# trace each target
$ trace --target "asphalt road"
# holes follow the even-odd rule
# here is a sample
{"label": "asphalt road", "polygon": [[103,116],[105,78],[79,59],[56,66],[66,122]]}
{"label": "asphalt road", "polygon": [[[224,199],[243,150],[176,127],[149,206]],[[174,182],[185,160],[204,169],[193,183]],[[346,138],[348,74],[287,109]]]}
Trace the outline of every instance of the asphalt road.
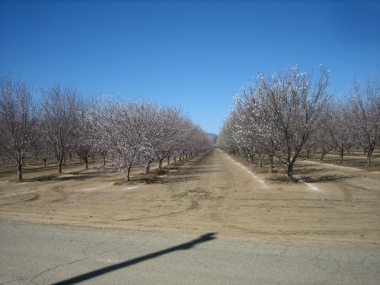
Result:
{"label": "asphalt road", "polygon": [[220,236],[216,233],[205,233],[200,236],[171,235],[167,233],[143,232],[48,225],[20,224],[0,223],[0,284],[155,284],[368,284],[380,284],[380,248],[327,247],[269,243],[235,240]]}

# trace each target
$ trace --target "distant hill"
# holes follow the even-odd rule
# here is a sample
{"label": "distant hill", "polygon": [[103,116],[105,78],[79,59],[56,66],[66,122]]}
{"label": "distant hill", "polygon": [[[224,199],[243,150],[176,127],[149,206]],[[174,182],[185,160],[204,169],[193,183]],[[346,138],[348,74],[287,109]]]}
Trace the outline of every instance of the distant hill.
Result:
{"label": "distant hill", "polygon": [[212,133],[207,133],[208,136],[213,139],[217,137],[217,135]]}

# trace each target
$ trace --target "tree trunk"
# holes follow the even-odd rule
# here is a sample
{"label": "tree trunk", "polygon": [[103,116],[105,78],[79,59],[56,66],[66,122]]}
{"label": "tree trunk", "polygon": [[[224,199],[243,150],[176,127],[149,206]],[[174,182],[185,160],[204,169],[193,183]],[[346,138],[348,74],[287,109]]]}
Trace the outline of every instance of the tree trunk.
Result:
{"label": "tree trunk", "polygon": [[170,156],[168,156],[167,159],[167,164],[170,165]]}
{"label": "tree trunk", "polygon": [[370,163],[371,155],[373,153],[369,152],[367,154],[367,165],[370,166]]}
{"label": "tree trunk", "polygon": [[245,161],[248,161],[248,155],[245,149],[243,148],[242,150]]}
{"label": "tree trunk", "polygon": [[130,181],[130,172],[132,164],[129,164],[127,168],[127,173],[126,174],[125,181]]}
{"label": "tree trunk", "polygon": [[340,163],[342,163],[343,162],[344,150],[342,147],[340,150]]}
{"label": "tree trunk", "polygon": [[287,168],[288,182],[293,182],[292,171],[293,173],[293,163],[289,162],[287,162]]}
{"label": "tree trunk", "polygon": [[259,167],[262,168],[263,166],[263,157],[262,153],[259,153],[258,157],[259,159]]}
{"label": "tree trunk", "polygon": [[150,170],[150,168],[151,162],[154,160],[150,160],[146,163],[145,168],[145,172],[143,173],[148,174],[149,174]]}
{"label": "tree trunk", "polygon": [[59,157],[58,164],[58,173],[62,173],[62,165],[64,156],[63,155]]}
{"label": "tree trunk", "polygon": [[162,169],[162,162],[164,158],[160,158],[162,159],[159,159],[159,162],[158,169]]}
{"label": "tree trunk", "polygon": [[18,180],[21,181],[22,181],[22,161],[23,160],[17,162]]}
{"label": "tree trunk", "polygon": [[322,148],[321,156],[320,157],[320,161],[323,161],[324,157],[328,152],[327,150]]}
{"label": "tree trunk", "polygon": [[269,156],[269,173],[273,173],[273,156],[271,153]]}
{"label": "tree trunk", "polygon": [[84,159],[85,165],[85,169],[88,169],[88,159],[86,156]]}
{"label": "tree trunk", "polygon": [[47,160],[44,156],[43,161],[43,166],[46,167],[46,162]]}
{"label": "tree trunk", "polygon": [[309,159],[311,154],[312,149],[310,148],[306,148],[306,159]]}

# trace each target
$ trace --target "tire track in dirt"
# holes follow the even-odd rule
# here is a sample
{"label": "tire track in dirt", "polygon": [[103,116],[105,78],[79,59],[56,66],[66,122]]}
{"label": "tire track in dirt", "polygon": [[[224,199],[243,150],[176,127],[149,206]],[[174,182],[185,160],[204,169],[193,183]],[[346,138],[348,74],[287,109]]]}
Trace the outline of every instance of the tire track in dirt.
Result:
{"label": "tire track in dirt", "polygon": [[36,200],[40,199],[40,194],[35,194],[34,197],[31,198],[24,201],[29,202],[36,201]]}
{"label": "tire track in dirt", "polygon": [[136,219],[129,219],[132,220],[147,220],[164,217],[174,217],[174,216],[186,213],[199,207],[199,205],[197,201],[192,200],[191,203],[191,205],[184,210],[175,212],[171,212],[166,214],[157,215],[149,216],[145,216],[147,217],[142,216]]}
{"label": "tire track in dirt", "polygon": [[56,203],[65,201],[68,197],[68,194],[66,193],[62,190],[63,186],[57,186],[52,189],[52,191],[58,194],[59,196],[59,198],[57,198],[51,201],[51,202]]}
{"label": "tire track in dirt", "polygon": [[177,171],[171,172],[169,176],[165,176],[166,185],[172,201],[177,201],[179,208],[185,207],[184,209],[177,211],[172,211],[168,213],[148,216],[142,216],[139,220],[154,220],[158,218],[167,218],[182,217],[187,215],[187,213],[197,211],[202,209],[202,204],[198,201],[199,195],[198,197],[199,192],[205,192],[203,187],[199,187],[199,184],[195,181],[199,181],[204,173],[208,171],[207,167],[209,164],[208,159],[211,152],[208,152],[193,159],[179,168]]}
{"label": "tire track in dirt", "polygon": [[[173,176],[176,176],[175,183],[171,184],[169,188],[172,196],[181,197],[181,201],[191,203],[197,202],[197,207],[188,207],[188,209],[193,211],[191,218],[206,221],[214,224],[218,224],[218,227],[226,227],[226,219],[232,217],[234,208],[231,208],[229,201],[233,200],[237,201],[239,195],[243,192],[250,192],[256,189],[268,189],[270,188],[259,180],[250,170],[242,171],[240,165],[218,149],[214,149],[190,166],[185,170]],[[181,212],[183,219],[189,219],[186,212]],[[191,177],[191,179],[186,179],[186,177]]]}
{"label": "tire track in dirt", "polygon": [[[301,161],[300,163],[304,165],[317,165],[318,167],[321,182],[330,182],[336,181],[340,183],[334,183],[334,185],[339,187],[341,192],[342,192],[344,201],[349,202],[353,201],[353,196],[356,190],[361,189],[365,191],[378,191],[380,196],[380,183],[379,176],[375,173],[364,171],[363,169],[332,164],[312,161]],[[321,179],[326,177],[326,179]]]}
{"label": "tire track in dirt", "polygon": [[267,185],[265,185],[265,181],[258,178],[257,176],[244,166],[239,163],[231,158],[230,156],[227,156],[229,159],[237,165],[239,166],[250,174],[254,179],[264,185],[262,186],[267,189],[269,189],[271,188]]}
{"label": "tire track in dirt", "polygon": [[347,202],[352,202],[352,194],[350,189],[348,188],[352,188],[345,185],[344,184],[341,188],[343,192],[344,196],[344,201]]}
{"label": "tire track in dirt", "polygon": [[[315,164],[302,164],[302,173],[311,180],[306,180],[324,191],[311,191],[304,183],[287,183],[281,180],[276,180],[266,173],[255,174],[259,179],[266,180],[265,184],[261,183],[229,158],[227,154],[217,148],[196,159],[155,183],[143,185],[124,191],[120,187],[112,185],[120,176],[113,174],[82,180],[67,179],[23,184],[13,182],[0,184],[0,194],[13,196],[1,197],[0,220],[80,225],[94,227],[116,227],[126,229],[141,230],[193,232],[207,230],[229,236],[256,238],[267,240],[284,237],[292,240],[309,236],[316,239],[324,239],[327,244],[332,240],[339,242],[346,239],[374,245],[379,241],[379,209],[380,191],[378,175],[361,171],[336,169]],[[244,165],[244,161],[237,158],[231,158]],[[270,190],[263,187],[270,186]]]}

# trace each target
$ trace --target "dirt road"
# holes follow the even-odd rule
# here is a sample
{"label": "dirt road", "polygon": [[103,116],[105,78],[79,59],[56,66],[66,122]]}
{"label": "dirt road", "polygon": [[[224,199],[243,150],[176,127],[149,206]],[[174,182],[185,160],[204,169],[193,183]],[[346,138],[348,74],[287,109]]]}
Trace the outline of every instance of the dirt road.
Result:
{"label": "dirt road", "polygon": [[154,184],[134,185],[114,185],[115,174],[87,175],[80,178],[65,177],[51,181],[22,183],[9,181],[5,176],[0,182],[0,220],[37,223],[77,225],[96,227],[188,233],[216,232],[220,235],[236,238],[300,243],[347,245],[373,247],[380,247],[380,177],[378,173],[309,162],[299,162],[296,171],[304,177],[304,183],[288,183],[273,179],[273,175],[252,173],[242,161],[236,162],[236,158],[227,155],[219,149],[215,149],[207,154],[201,156]]}

